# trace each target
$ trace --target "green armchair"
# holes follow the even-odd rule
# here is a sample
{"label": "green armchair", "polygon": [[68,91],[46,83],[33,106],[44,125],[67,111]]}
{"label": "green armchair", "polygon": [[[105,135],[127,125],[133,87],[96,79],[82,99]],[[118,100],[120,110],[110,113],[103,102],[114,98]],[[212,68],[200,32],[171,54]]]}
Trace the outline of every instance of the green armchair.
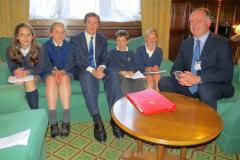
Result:
{"label": "green armchair", "polygon": [[0,126],[1,130],[0,134],[0,138],[12,135],[30,128],[30,135],[28,140],[28,144],[26,146],[22,145],[18,145],[6,148],[0,149],[0,159],[7,160],[15,160],[19,159],[24,160],[41,160],[45,159],[44,140],[48,122],[48,117],[46,111],[42,109],[34,110],[30,110],[26,102],[24,97],[25,93],[24,91],[24,87],[20,85],[2,85],[0,88]]}

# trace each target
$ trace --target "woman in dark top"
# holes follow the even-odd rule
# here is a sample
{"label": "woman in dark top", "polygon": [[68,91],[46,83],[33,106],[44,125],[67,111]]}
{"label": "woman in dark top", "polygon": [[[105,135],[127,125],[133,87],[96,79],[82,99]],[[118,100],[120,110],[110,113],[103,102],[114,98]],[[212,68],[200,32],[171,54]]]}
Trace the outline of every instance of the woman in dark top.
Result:
{"label": "woman in dark top", "polygon": [[158,91],[159,91],[158,86],[158,82],[160,79],[160,74],[158,73],[150,73],[153,72],[158,72],[160,69],[160,65],[162,61],[162,55],[163,57],[162,49],[158,47],[157,46],[158,38],[158,34],[156,30],[152,28],[150,28],[146,31],[145,36],[145,45],[139,46],[136,52],[136,61],[138,64],[139,68],[142,73],[146,72],[146,79],[147,83],[146,88],[153,88]]}
{"label": "woman in dark top", "polygon": [[26,97],[27,101],[31,109],[37,109],[38,107],[38,91],[36,85],[36,80],[40,77],[38,76],[42,70],[43,66],[43,60],[42,53],[40,45],[36,42],[36,38],[32,27],[27,23],[21,23],[16,26],[14,33],[13,39],[10,46],[7,48],[6,55],[8,66],[11,73],[11,74],[17,78],[22,78],[31,75],[35,76],[33,80],[32,80],[21,82],[25,85]]}
{"label": "woman in dark top", "polygon": [[[50,30],[50,39],[43,44],[45,62],[44,66],[44,70],[41,75],[46,82],[46,95],[48,103],[49,120],[51,131],[51,136],[54,137],[59,135],[64,136],[68,136],[70,131],[70,108],[71,84],[70,82],[73,76],[73,59],[70,44],[69,42],[65,40],[65,34],[66,30],[64,24],[59,22],[56,22],[51,25]],[[58,96],[59,96],[62,103],[63,115],[63,120],[61,130],[59,128],[56,116],[56,111]]]}

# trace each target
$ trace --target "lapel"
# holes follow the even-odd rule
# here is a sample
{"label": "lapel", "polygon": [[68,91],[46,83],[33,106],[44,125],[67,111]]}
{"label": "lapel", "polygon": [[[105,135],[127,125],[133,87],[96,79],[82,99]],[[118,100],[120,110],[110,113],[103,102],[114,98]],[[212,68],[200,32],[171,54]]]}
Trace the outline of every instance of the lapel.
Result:
{"label": "lapel", "polygon": [[194,39],[192,36],[190,39],[190,45],[187,45],[187,49],[186,53],[191,53],[190,56],[185,56],[189,59],[185,62],[188,62],[187,66],[189,67],[187,68],[191,70],[192,59],[194,50]]}
{"label": "lapel", "polygon": [[210,48],[211,44],[212,33],[210,32],[208,37],[204,45],[200,56],[200,60],[202,61],[207,57],[207,53],[209,50],[209,46]]}
{"label": "lapel", "polygon": [[99,54],[101,46],[101,41],[99,36],[96,32],[95,46],[95,58],[97,61],[97,57]]}
{"label": "lapel", "polygon": [[82,47],[83,51],[83,55],[84,53],[87,57],[88,55],[88,48],[86,38],[84,33],[83,31],[80,35],[80,49]]}

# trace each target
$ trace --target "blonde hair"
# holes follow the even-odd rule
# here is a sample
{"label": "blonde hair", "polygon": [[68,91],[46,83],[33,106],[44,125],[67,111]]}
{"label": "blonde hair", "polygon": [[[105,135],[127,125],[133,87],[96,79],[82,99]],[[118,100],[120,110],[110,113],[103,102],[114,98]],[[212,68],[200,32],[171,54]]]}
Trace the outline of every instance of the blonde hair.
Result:
{"label": "blonde hair", "polygon": [[159,38],[157,30],[151,27],[147,29],[144,36],[145,40],[146,40],[147,36],[148,36],[153,33],[157,38],[157,42]]}
{"label": "blonde hair", "polygon": [[50,27],[49,33],[50,31],[50,34],[53,30],[55,26],[56,27],[58,25],[63,26],[64,30],[64,32],[66,32],[66,28],[64,23],[60,22],[53,22]]}
{"label": "blonde hair", "polygon": [[35,34],[33,29],[31,25],[27,23],[23,22],[21,23],[20,23],[15,27],[14,32],[13,39],[10,46],[10,52],[9,52],[11,60],[16,63],[21,64],[23,63],[23,56],[20,50],[21,49],[21,45],[18,39],[17,39],[19,32],[21,28],[25,28],[29,29],[31,33],[33,38],[31,43],[31,47],[29,51],[30,63],[33,65],[37,64],[39,60],[39,54],[41,54],[41,48],[39,44],[37,43]]}

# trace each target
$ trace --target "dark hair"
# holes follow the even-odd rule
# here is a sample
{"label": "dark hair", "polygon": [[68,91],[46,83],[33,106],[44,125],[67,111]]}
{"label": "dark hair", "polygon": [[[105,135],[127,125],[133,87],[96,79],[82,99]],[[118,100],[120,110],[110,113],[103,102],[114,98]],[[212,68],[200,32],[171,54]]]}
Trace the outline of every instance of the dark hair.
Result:
{"label": "dark hair", "polygon": [[119,37],[125,37],[128,41],[129,37],[129,33],[125,30],[118,30],[115,34],[115,39]]}
{"label": "dark hair", "polygon": [[90,12],[86,14],[84,18],[84,23],[86,24],[88,16],[89,17],[97,17],[99,23],[100,23],[100,19],[99,15],[94,12]]}
{"label": "dark hair", "polygon": [[11,60],[16,63],[21,64],[23,63],[23,56],[20,50],[21,49],[21,45],[17,37],[21,28],[25,28],[29,29],[31,33],[33,38],[32,41],[30,51],[29,49],[30,63],[33,65],[37,64],[39,60],[39,54],[41,54],[41,48],[39,44],[37,43],[35,34],[33,29],[31,25],[27,23],[23,22],[21,23],[20,23],[15,27],[14,32],[13,39],[10,46],[10,52],[9,52]]}
{"label": "dark hair", "polygon": [[191,12],[193,13],[197,11],[202,11],[206,14],[204,15],[211,20],[211,14],[209,9],[202,7],[200,8],[196,8]]}

